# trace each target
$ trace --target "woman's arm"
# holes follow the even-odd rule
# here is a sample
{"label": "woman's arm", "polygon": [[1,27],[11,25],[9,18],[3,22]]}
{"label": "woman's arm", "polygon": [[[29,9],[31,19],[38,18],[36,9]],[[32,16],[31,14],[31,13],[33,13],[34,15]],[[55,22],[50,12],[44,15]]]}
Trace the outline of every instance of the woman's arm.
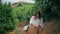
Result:
{"label": "woman's arm", "polygon": [[40,21],[40,27],[43,28],[43,18],[41,18]]}
{"label": "woman's arm", "polygon": [[33,25],[34,17],[35,16],[32,16],[29,23],[31,25]]}

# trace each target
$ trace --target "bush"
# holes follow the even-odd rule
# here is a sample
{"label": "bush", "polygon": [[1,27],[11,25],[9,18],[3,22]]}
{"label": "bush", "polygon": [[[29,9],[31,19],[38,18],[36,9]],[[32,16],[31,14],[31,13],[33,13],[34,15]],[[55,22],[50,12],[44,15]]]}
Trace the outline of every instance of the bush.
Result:
{"label": "bush", "polygon": [[[13,12],[15,12],[18,20],[21,22],[22,21],[29,21],[31,16],[33,15],[34,11],[34,4],[22,2],[16,4],[19,4],[15,7],[13,8]],[[23,5],[19,6],[18,5],[22,4]]]}
{"label": "bush", "polygon": [[[14,29],[15,29],[15,23],[16,25],[15,21],[15,17],[13,17],[12,12],[11,3],[5,4],[7,3],[3,4],[0,0],[0,32],[4,32],[10,31]],[[1,34],[2,34],[3,33],[1,33]],[[4,33],[4,34],[5,34],[6,33]]]}
{"label": "bush", "polygon": [[37,6],[35,6],[37,11],[38,9],[41,13],[41,14],[45,20],[48,20],[52,18],[53,17],[60,17],[60,0],[34,0],[36,1],[35,5]]}

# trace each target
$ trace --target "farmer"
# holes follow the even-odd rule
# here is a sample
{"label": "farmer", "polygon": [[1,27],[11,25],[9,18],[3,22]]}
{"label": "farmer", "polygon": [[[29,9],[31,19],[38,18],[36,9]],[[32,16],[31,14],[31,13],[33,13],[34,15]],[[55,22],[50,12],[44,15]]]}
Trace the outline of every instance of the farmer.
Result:
{"label": "farmer", "polygon": [[42,30],[39,28],[43,28],[43,17],[42,19],[41,15],[39,11],[37,11],[34,16],[31,17],[29,25],[25,26],[26,30],[27,30],[26,33],[27,34],[39,34],[39,30]]}

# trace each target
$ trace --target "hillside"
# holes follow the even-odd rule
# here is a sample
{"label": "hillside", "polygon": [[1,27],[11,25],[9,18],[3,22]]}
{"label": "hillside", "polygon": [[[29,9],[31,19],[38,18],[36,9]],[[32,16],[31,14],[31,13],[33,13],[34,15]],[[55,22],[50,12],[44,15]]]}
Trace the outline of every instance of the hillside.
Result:
{"label": "hillside", "polygon": [[29,20],[30,16],[31,17],[33,13],[32,9],[33,11],[34,5],[35,4],[29,3],[15,3],[13,4],[12,5],[12,9],[16,16],[19,21],[25,20]]}

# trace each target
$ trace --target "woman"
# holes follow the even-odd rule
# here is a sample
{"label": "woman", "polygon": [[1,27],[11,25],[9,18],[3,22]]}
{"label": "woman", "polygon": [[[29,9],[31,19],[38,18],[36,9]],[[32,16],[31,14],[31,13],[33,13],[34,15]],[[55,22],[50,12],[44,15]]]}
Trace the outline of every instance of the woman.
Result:
{"label": "woman", "polygon": [[43,18],[41,16],[40,12],[36,12],[34,16],[31,17],[28,30],[27,30],[26,34],[39,34],[39,29],[42,28],[43,28]]}

